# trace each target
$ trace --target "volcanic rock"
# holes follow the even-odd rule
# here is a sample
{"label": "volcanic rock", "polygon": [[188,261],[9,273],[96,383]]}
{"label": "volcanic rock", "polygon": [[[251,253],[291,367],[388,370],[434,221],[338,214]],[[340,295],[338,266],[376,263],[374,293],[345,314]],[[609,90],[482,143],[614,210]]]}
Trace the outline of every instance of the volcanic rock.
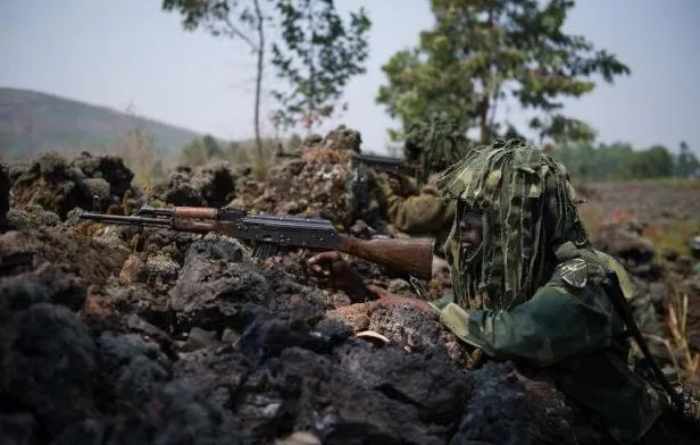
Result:
{"label": "volcanic rock", "polygon": [[19,208],[11,208],[7,214],[7,222],[13,227],[19,230],[53,226],[60,224],[61,218],[55,213],[35,204],[30,204],[21,209]]}
{"label": "volcanic rock", "polygon": [[66,425],[84,419],[94,410],[94,384],[97,367],[95,345],[86,328],[74,313],[65,307],[44,303],[39,303],[13,313],[8,323],[3,323],[0,347],[0,354],[3,358],[2,371],[3,378],[0,382],[0,398],[14,400],[16,404],[30,410],[40,424],[51,436],[60,433]]}
{"label": "volcanic rock", "polygon": [[76,207],[103,212],[112,205],[118,205],[126,190],[129,189],[133,173],[125,166],[120,158],[106,156],[94,158],[86,153],[69,164],[63,157],[53,152],[41,157],[14,182],[13,190],[15,207],[20,208],[36,205],[53,212],[65,219],[69,211]]}
{"label": "volcanic rock", "polygon": [[71,165],[80,169],[88,178],[101,179],[108,183],[111,193],[120,198],[130,189],[132,180],[134,176],[133,172],[126,166],[121,158],[108,155],[95,157],[84,151],[80,156],[72,161]]}
{"label": "volcanic rock", "polygon": [[442,325],[434,314],[428,314],[406,305],[388,308],[380,307],[371,313],[368,329],[384,334],[392,342],[408,351],[423,352],[431,351],[435,355],[441,354],[452,359],[460,366],[467,363],[468,353],[466,347],[450,332]]}
{"label": "volcanic rock", "polygon": [[0,163],[0,231],[3,231],[7,229],[6,215],[10,207],[10,194],[11,182],[9,174],[9,169],[4,165]]}
{"label": "volcanic rock", "polygon": [[116,336],[106,331],[97,340],[98,355],[100,363],[100,369],[103,374],[103,382],[101,390],[107,392],[114,403],[127,403],[139,406],[147,402],[151,397],[155,390],[159,388],[163,382],[170,380],[169,369],[171,365],[168,359],[163,355],[157,343],[145,341],[140,335],[132,334]]}
{"label": "volcanic rock", "polygon": [[361,135],[359,131],[348,128],[344,125],[340,125],[335,129],[329,132],[318,145],[322,148],[334,150],[347,150],[359,153],[362,140]]}
{"label": "volcanic rock", "polygon": [[509,362],[503,363],[488,363],[481,369],[468,374],[472,392],[456,434],[450,443],[489,444],[533,444],[548,443],[567,444],[602,443],[602,436],[590,427],[577,432],[578,424],[574,411],[569,407],[564,396],[548,380],[534,380],[523,375]]}
{"label": "volcanic rock", "polygon": [[168,204],[179,206],[197,206],[222,207],[234,197],[236,179],[231,171],[229,164],[225,162],[215,162],[194,170],[185,166],[178,167],[170,176],[167,183],[157,185],[153,192],[154,197]]}

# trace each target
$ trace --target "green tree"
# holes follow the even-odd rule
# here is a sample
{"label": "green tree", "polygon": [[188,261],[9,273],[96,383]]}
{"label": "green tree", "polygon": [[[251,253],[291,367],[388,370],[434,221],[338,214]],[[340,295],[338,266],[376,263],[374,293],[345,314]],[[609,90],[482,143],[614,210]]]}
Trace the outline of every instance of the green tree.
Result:
{"label": "green tree", "polygon": [[566,144],[560,147],[554,152],[554,156],[564,164],[574,177],[583,179],[606,180],[640,179],[666,177],[672,176],[674,172],[674,160],[669,150],[663,146],[659,145],[653,146],[645,150],[635,150],[630,144],[617,142],[609,145],[600,144],[597,148],[588,143],[582,143]]}
{"label": "green tree", "polygon": [[350,14],[349,20],[346,24],[337,13],[333,0],[280,0],[275,4],[280,16],[281,37],[280,44],[275,43],[272,47],[272,64],[276,68],[278,77],[286,81],[292,88],[282,91],[274,91],[273,96],[279,101],[280,109],[272,116],[277,126],[286,128],[301,122],[308,129],[333,113],[342,94],[343,88],[351,77],[366,72],[363,63],[368,55],[367,35],[371,22],[362,8]]}
{"label": "green tree", "polygon": [[256,79],[254,113],[254,124],[256,144],[259,156],[263,155],[263,150],[260,132],[260,112],[264,63],[266,45],[265,36],[265,22],[269,20],[263,13],[259,0],[163,0],[162,8],[167,11],[178,10],[183,16],[183,25],[186,30],[194,30],[201,26],[215,36],[222,36],[242,40],[256,57]]}
{"label": "green tree", "polygon": [[647,178],[668,177],[673,175],[673,159],[669,151],[665,147],[657,145],[645,150],[637,152],[629,165],[630,171],[630,176],[634,178]]}
{"label": "green tree", "polygon": [[691,151],[688,145],[684,140],[680,144],[680,152],[676,160],[675,173],[676,176],[687,177],[691,176],[697,173],[700,168],[700,163],[693,153]]}
{"label": "green tree", "polygon": [[564,34],[562,29],[568,12],[574,5],[573,0],[550,0],[546,2],[535,0],[431,0],[431,8],[436,20],[435,28],[421,33],[418,48],[397,52],[383,67],[389,83],[380,87],[376,101],[386,106],[390,115],[401,120],[402,132],[391,134],[397,138],[414,124],[440,112],[457,122],[464,131],[478,130],[481,142],[487,142],[496,136],[519,134],[510,122],[498,122],[497,109],[506,98],[514,98],[523,108],[542,111],[529,124],[541,137],[559,141],[576,139],[591,140],[594,132],[584,123],[560,114],[562,97],[579,97],[593,90],[595,86],[592,76],[599,75],[609,83],[617,75],[629,73],[629,69],[613,55],[604,50],[597,50],[582,36]]}
{"label": "green tree", "polygon": [[224,153],[222,149],[219,144],[213,136],[206,134],[202,139],[202,143],[205,149],[208,158],[212,158],[217,157],[221,158]]}
{"label": "green tree", "polygon": [[194,139],[182,149],[181,157],[181,161],[186,164],[192,166],[200,166],[205,164],[210,160],[214,158],[223,158],[224,153],[217,141],[211,135],[205,135],[204,137]]}

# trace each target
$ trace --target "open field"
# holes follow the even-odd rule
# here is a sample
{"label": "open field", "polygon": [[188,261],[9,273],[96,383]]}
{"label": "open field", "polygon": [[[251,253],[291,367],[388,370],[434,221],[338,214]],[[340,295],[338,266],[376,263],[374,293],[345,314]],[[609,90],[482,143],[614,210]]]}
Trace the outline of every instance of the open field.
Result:
{"label": "open field", "polygon": [[586,203],[582,204],[580,210],[588,230],[593,234],[602,224],[636,220],[643,226],[643,234],[650,239],[658,250],[673,249],[682,254],[689,254],[688,240],[695,235],[700,235],[700,180],[664,180],[655,180],[620,182],[590,183],[581,186]]}

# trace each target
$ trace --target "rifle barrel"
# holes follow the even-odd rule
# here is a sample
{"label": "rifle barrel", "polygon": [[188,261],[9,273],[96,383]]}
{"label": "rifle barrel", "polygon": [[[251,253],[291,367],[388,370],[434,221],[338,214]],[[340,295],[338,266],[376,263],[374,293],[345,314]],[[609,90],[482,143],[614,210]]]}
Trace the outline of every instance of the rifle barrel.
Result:
{"label": "rifle barrel", "polygon": [[143,215],[147,217],[153,217],[170,218],[174,216],[174,208],[156,208],[147,206],[143,206],[134,214],[138,216]]}
{"label": "rifle barrel", "polygon": [[95,221],[107,224],[132,225],[167,227],[171,225],[169,220],[162,218],[154,218],[134,216],[127,216],[103,214],[90,212],[82,212],[79,217],[83,219]]}
{"label": "rifle barrel", "polygon": [[135,214],[139,216],[167,218],[174,218],[211,220],[232,221],[245,217],[247,213],[244,209],[228,208],[221,209],[209,207],[195,207],[179,206],[167,208],[156,208],[147,206],[143,206]]}

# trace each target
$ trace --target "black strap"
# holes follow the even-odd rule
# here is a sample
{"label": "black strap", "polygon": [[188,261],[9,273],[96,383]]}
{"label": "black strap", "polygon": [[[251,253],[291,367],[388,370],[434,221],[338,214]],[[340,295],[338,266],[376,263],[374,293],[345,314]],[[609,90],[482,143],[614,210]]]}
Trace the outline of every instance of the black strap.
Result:
{"label": "black strap", "polygon": [[628,332],[634,339],[651,367],[656,378],[663,388],[669,395],[673,403],[680,412],[684,412],[685,404],[681,395],[672,386],[657,364],[650,352],[648,346],[641,333],[635,321],[630,308],[622,292],[619,284],[619,280],[615,272],[609,272],[607,275],[607,282],[604,287],[612,302],[618,314],[623,320],[627,328]]}

